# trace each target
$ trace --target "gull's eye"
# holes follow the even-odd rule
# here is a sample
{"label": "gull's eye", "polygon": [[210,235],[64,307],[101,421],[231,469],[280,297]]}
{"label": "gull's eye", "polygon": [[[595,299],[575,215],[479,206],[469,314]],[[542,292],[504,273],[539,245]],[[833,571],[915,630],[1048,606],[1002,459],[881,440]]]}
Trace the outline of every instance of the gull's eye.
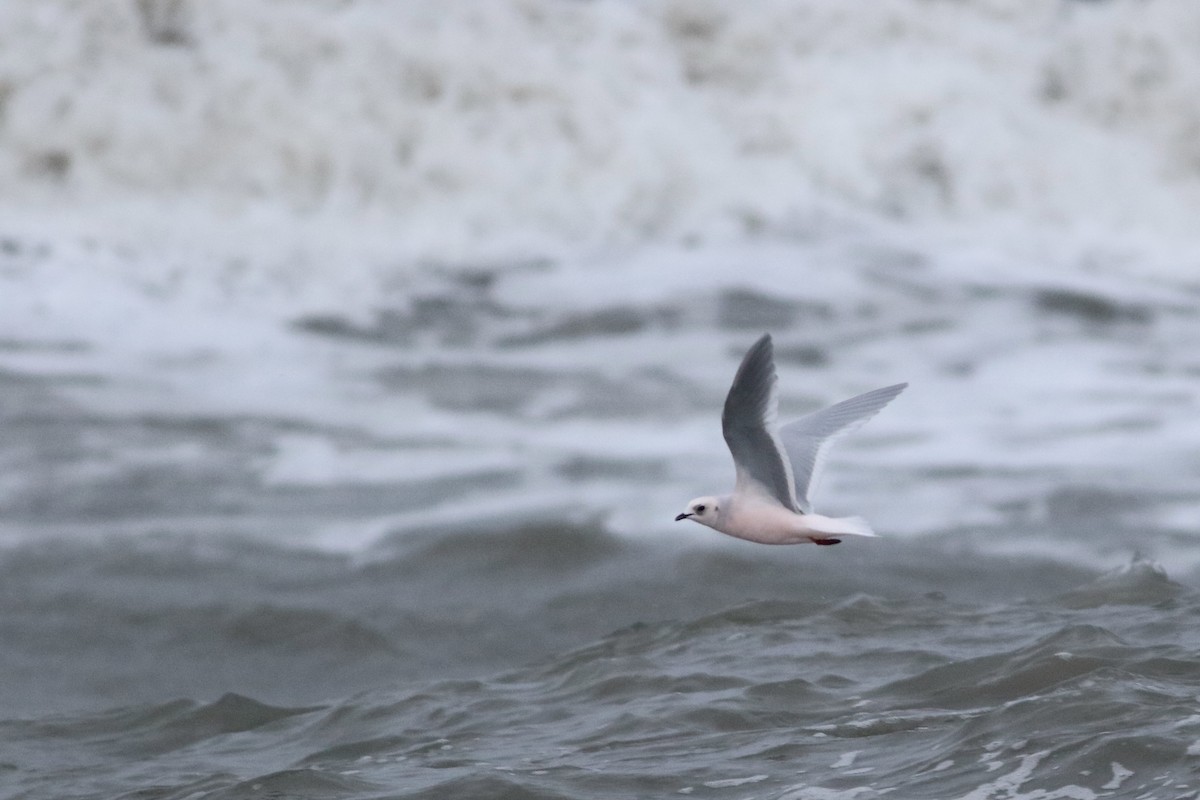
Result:
{"label": "gull's eye", "polygon": [[694,508],[695,512],[700,514],[704,513],[705,509],[705,505],[698,505]]}

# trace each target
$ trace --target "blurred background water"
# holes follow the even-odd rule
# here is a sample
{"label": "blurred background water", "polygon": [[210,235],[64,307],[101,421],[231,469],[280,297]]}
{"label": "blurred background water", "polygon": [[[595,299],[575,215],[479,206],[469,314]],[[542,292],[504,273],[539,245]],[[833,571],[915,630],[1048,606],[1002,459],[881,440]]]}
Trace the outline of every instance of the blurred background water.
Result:
{"label": "blurred background water", "polygon": [[[785,2],[503,0],[430,4],[373,0],[8,0],[0,5],[0,796],[19,798],[584,798],[677,796],[768,799],[1196,797],[1200,779],[1200,483],[1200,7],[1164,0]],[[730,486],[733,471],[719,433],[719,407],[742,352],[765,330],[775,335],[784,419],[883,384],[910,381],[906,394],[835,451],[815,503],[821,512],[865,515],[885,538],[826,548],[763,548],[671,521],[688,498]]]}

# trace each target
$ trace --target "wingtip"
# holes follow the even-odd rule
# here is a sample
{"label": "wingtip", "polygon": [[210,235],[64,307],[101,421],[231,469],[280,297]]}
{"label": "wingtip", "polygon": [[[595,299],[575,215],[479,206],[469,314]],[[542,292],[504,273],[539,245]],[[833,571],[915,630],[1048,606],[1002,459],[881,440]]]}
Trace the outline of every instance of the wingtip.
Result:
{"label": "wingtip", "polygon": [[745,353],[734,378],[733,387],[739,386],[746,378],[754,376],[765,379],[765,384],[773,384],[776,379],[772,338],[769,333],[764,333]]}
{"label": "wingtip", "polygon": [[864,395],[871,395],[877,397],[887,397],[885,404],[890,402],[902,393],[909,386],[909,382],[902,382],[882,387],[864,394]]}
{"label": "wingtip", "polygon": [[773,339],[771,333],[763,333],[751,346],[747,352],[753,352],[761,349],[765,349],[769,352],[773,353]]}
{"label": "wingtip", "polygon": [[772,333],[764,332],[753,343],[745,352],[743,356],[743,362],[765,359],[774,365],[774,345]]}

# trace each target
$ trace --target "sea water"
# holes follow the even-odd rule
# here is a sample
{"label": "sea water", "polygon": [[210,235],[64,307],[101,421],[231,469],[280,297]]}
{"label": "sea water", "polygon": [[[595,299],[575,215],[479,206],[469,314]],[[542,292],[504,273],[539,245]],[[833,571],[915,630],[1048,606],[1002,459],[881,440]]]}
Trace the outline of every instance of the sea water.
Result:
{"label": "sea water", "polygon": [[[1200,10],[1170,2],[754,2],[100,2],[0,3],[0,796],[18,798],[839,798],[1195,798],[1200,787],[1200,423],[1200,150]],[[718,412],[739,358],[763,331],[775,335],[783,420],[878,386],[909,380],[909,390],[833,452],[814,502],[822,513],[864,515],[883,536],[830,548],[753,546],[674,519],[688,499],[732,485]]]}

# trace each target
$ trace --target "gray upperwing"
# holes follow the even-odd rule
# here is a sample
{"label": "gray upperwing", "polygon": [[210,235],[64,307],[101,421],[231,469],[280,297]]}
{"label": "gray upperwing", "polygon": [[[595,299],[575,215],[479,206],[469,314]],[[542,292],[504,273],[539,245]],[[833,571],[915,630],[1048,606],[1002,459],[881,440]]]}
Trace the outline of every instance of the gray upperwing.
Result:
{"label": "gray upperwing", "polygon": [[773,348],[770,334],[765,334],[747,351],[735,376],[724,405],[722,420],[723,435],[734,459],[737,475],[735,493],[748,491],[768,495],[790,510],[796,510],[791,467],[773,430],[776,405],[775,387],[777,378],[773,361]]}
{"label": "gray upperwing", "polygon": [[792,468],[795,496],[798,507],[806,513],[811,512],[811,503],[808,498],[810,490],[815,487],[830,442],[839,437],[858,428],[877,413],[907,387],[908,383],[901,383],[865,393],[812,413],[780,428],[780,436]]}

